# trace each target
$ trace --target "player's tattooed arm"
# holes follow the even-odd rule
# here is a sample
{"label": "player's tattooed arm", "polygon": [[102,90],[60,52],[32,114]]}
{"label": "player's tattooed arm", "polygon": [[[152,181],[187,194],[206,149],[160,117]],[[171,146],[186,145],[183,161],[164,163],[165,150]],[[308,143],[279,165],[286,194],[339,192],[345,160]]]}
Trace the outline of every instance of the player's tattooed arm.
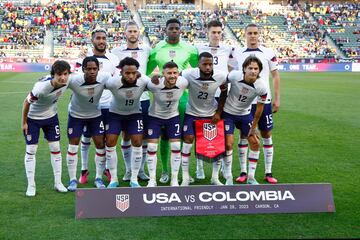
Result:
{"label": "player's tattooed arm", "polygon": [[221,118],[221,116],[225,103],[227,96],[227,84],[224,84],[220,86],[221,92],[219,99],[218,107],[216,111],[216,112],[212,118],[212,122],[216,124]]}

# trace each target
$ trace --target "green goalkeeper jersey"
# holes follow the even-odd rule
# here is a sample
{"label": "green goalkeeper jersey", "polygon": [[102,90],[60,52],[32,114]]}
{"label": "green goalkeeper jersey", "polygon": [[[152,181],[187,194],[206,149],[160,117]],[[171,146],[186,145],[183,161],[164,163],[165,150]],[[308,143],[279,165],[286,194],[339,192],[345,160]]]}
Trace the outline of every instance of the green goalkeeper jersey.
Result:
{"label": "green goalkeeper jersey", "polygon": [[167,40],[161,40],[156,46],[150,53],[149,60],[147,66],[147,75],[151,74],[158,65],[160,74],[161,73],[164,65],[168,62],[172,60],[178,65],[179,72],[187,68],[189,64],[193,67],[197,67],[198,63],[198,53],[196,48],[180,40],[177,44],[170,44],[165,41]]}

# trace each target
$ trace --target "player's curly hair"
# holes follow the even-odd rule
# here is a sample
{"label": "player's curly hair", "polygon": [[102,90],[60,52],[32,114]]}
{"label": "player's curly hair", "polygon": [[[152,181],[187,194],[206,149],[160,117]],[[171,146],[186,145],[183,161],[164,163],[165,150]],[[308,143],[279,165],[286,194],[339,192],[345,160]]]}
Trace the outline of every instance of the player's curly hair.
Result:
{"label": "player's curly hair", "polygon": [[69,75],[71,72],[71,68],[68,62],[62,60],[58,60],[53,63],[53,64],[50,71],[50,75],[53,76],[56,74],[60,74],[64,72],[64,71],[68,71]]}
{"label": "player's curly hair", "polygon": [[138,69],[140,65],[139,66],[139,62],[135,59],[130,57],[125,57],[124,59],[120,61],[119,65],[116,67],[122,69],[123,67],[127,65],[130,66],[136,66],[137,70]]}
{"label": "player's curly hair", "polygon": [[84,59],[82,63],[82,71],[83,69],[83,72],[86,67],[89,61],[90,62],[95,62],[96,65],[99,69],[100,65],[99,62],[97,58],[93,56],[91,56],[84,58]]}
{"label": "player's curly hair", "polygon": [[168,25],[172,23],[176,23],[180,25],[181,27],[181,24],[179,20],[175,18],[170,18],[172,19],[167,20],[166,25],[167,28],[168,26]]}
{"label": "player's curly hair", "polygon": [[260,74],[263,69],[263,65],[259,58],[255,57],[257,56],[250,55],[250,56],[246,58],[242,65],[242,69],[244,76],[245,74],[245,68],[247,67],[253,62],[257,63],[259,68],[259,73],[258,78]]}
{"label": "player's curly hair", "polygon": [[213,55],[211,53],[207,52],[202,52],[198,57],[199,62],[201,59],[202,58],[213,58]]}

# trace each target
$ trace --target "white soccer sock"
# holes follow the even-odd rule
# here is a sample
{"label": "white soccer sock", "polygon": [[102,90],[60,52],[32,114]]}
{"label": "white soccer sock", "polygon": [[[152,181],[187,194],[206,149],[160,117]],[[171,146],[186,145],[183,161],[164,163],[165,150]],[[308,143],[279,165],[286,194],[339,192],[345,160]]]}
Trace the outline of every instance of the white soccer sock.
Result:
{"label": "white soccer sock", "polygon": [[183,144],[181,156],[182,174],[183,182],[185,178],[186,180],[190,180],[189,171],[190,158],[191,154],[192,144],[190,144],[183,142]]}
{"label": "white soccer sock", "polygon": [[248,141],[247,139],[243,139],[239,138],[238,147],[239,159],[241,172],[243,172],[247,173],[247,159],[248,145]]}
{"label": "white soccer sock", "polygon": [[49,146],[51,159],[52,169],[53,167],[54,181],[55,185],[61,183],[62,169],[62,157],[60,149],[60,145],[59,141],[54,141],[56,142],[49,142]]}
{"label": "white soccer sock", "polygon": [[156,143],[148,143],[147,152],[147,161],[149,174],[150,180],[157,182],[156,181],[156,174],[157,156],[157,150],[158,144]]}
{"label": "white soccer sock", "polygon": [[219,179],[219,172],[221,164],[221,161],[223,160],[219,160],[214,162],[213,161],[212,178],[213,179]]}
{"label": "white soccer sock", "polygon": [[131,172],[131,141],[125,141],[123,140],[121,144],[122,154],[124,160],[125,166],[126,173],[127,172]]}
{"label": "white soccer sock", "polygon": [[89,138],[82,136],[81,141],[81,161],[82,165],[81,170],[87,170],[88,168],[89,151],[91,142],[91,138]]}
{"label": "white soccer sock", "polygon": [[172,142],[170,143],[171,151],[171,174],[172,174],[171,178],[174,179],[178,179],[178,174],[181,162],[181,143],[179,142]]}
{"label": "white soccer sock", "polygon": [[233,150],[227,150],[226,153],[226,155],[223,162],[224,164],[224,177],[225,179],[229,179],[230,177],[230,180],[233,176],[232,175],[232,164]]}
{"label": "white soccer sock", "polygon": [[26,174],[28,182],[28,185],[32,185],[35,186],[35,174],[36,158],[36,154],[38,146],[37,144],[34,144],[30,145],[26,145],[26,153],[24,158],[24,162],[25,166]]}
{"label": "white soccer sock", "polygon": [[106,158],[107,166],[110,172],[111,178],[111,183],[116,182],[118,182],[117,172],[118,156],[117,158],[116,146],[112,147],[110,147],[106,146]]}
{"label": "white soccer sock", "polygon": [[273,154],[274,154],[273,146],[272,137],[268,138],[263,138],[263,149],[264,153],[265,167],[265,173],[271,173],[272,171]]}
{"label": "white soccer sock", "polygon": [[145,172],[145,165],[147,153],[147,143],[144,139],[143,141],[142,152],[142,161],[141,166],[139,172]]}
{"label": "white soccer sock", "polygon": [[101,180],[104,170],[105,170],[105,166],[106,158],[105,159],[106,153],[105,148],[99,149],[97,147],[95,155],[96,174],[96,178],[100,178]]}
{"label": "white soccer sock", "polygon": [[131,149],[132,149],[131,156],[131,181],[136,182],[137,182],[139,170],[141,166],[142,160],[142,146],[140,147],[136,147],[132,146]]}
{"label": "white soccer sock", "polygon": [[197,162],[195,163],[197,163],[196,167],[197,171],[203,170],[203,160],[197,158],[196,160]]}
{"label": "white soccer sock", "polygon": [[67,164],[69,176],[70,181],[78,179],[76,177],[77,166],[78,158],[78,145],[73,145],[69,144],[68,148],[67,157]]}
{"label": "white soccer sock", "polygon": [[249,158],[248,156],[249,162],[249,171],[248,178],[255,178],[255,173],[257,165],[258,159],[259,159],[260,151],[254,151],[250,149],[249,154]]}

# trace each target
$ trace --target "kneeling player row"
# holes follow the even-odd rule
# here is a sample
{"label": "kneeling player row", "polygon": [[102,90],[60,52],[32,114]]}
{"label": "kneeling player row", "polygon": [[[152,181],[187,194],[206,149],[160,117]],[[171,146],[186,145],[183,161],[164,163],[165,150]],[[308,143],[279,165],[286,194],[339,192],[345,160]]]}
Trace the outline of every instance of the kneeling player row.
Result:
{"label": "kneeling player row", "polygon": [[[194,136],[193,121],[197,119],[211,119],[215,124],[223,117],[225,121],[227,155],[224,160],[224,174],[227,184],[232,184],[231,164],[234,126],[241,130],[241,138],[250,140],[250,156],[252,164],[258,159],[259,153],[258,139],[254,133],[266,99],[266,89],[258,79],[263,64],[255,57],[250,57],[244,62],[242,71],[233,71],[227,76],[220,72],[214,72],[212,54],[203,52],[199,57],[199,68],[184,70],[179,77],[177,65],[172,61],[164,65],[163,77],[156,81],[151,81],[147,76],[140,76],[137,70],[139,65],[135,59],[125,58],[120,62],[121,76],[113,76],[99,72],[99,61],[94,57],[88,57],[84,59],[82,66],[84,74],[73,74],[69,77],[70,67],[65,61],[56,61],[52,67],[51,75],[36,83],[32,91],[24,102],[23,113],[23,128],[27,146],[25,158],[25,164],[28,181],[27,196],[34,196],[36,191],[34,178],[35,166],[35,157],[40,128],[44,131],[45,137],[49,142],[55,178],[55,189],[62,192],[67,191],[61,182],[61,157],[59,143],[60,135],[56,107],[56,102],[68,86],[73,92],[69,106],[68,134],[69,142],[67,159],[70,181],[68,190],[73,191],[77,188],[77,180],[76,176],[78,147],[81,135],[85,132],[93,138],[96,148],[96,174],[95,185],[100,188],[105,186],[101,178],[105,165],[105,159],[111,175],[110,187],[118,187],[116,146],[121,130],[131,135],[131,187],[139,187],[137,178],[142,159],[143,121],[141,113],[140,96],[146,90],[152,91],[154,97],[149,109],[149,114],[146,118],[145,131],[148,144],[147,160],[150,177],[148,186],[156,186],[156,156],[158,139],[163,128],[171,143],[172,186],[178,186],[178,170],[182,164],[183,180],[182,185],[188,185],[190,181],[188,166]],[[189,100],[187,104],[184,124],[182,133],[178,107],[179,100],[185,88],[189,88]],[[109,110],[102,113],[99,107],[99,100],[105,88],[111,91],[112,99]],[[211,182],[219,185],[218,174],[219,163],[215,163]],[[251,102],[258,99],[254,121],[250,114]],[[248,181],[255,183],[254,174],[254,163],[250,169]],[[215,100],[215,92],[219,86],[222,91],[219,102]],[[227,83],[232,84],[227,97]],[[182,150],[180,148],[181,137],[184,142]]]}

